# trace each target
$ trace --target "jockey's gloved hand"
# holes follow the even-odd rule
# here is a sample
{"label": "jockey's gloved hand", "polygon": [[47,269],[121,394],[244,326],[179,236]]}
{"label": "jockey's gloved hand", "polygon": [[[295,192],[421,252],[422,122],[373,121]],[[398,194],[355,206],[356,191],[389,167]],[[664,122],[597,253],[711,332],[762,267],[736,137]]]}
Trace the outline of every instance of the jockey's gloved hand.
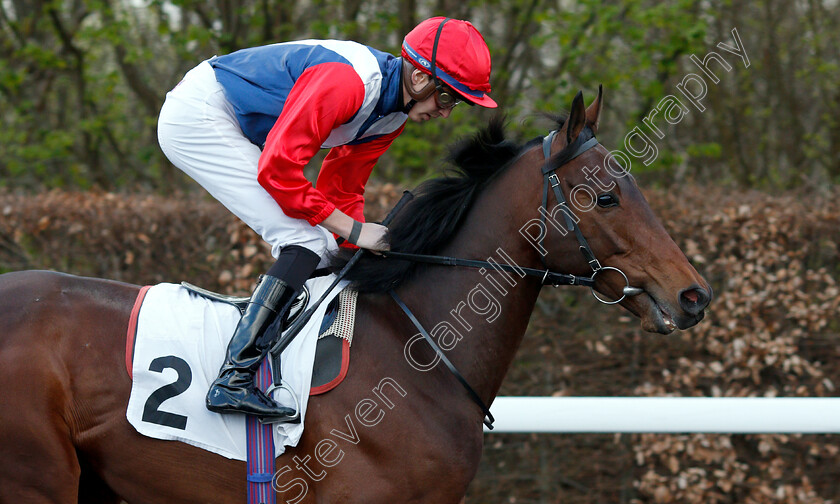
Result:
{"label": "jockey's gloved hand", "polygon": [[390,250],[390,237],[388,227],[375,223],[367,222],[362,224],[359,236],[355,243],[359,248],[377,251],[385,251]]}

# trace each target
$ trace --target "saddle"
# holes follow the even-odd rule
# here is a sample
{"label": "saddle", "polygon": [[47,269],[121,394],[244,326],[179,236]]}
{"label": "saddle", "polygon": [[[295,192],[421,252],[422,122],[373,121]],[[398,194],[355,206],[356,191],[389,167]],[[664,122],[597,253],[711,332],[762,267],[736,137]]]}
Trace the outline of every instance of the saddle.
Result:
{"label": "saddle", "polygon": [[[346,375],[349,365],[349,350],[352,338],[353,322],[355,314],[356,291],[345,290],[332,300],[328,306],[321,324],[317,343],[310,395],[318,395],[326,393],[339,385]],[[242,315],[251,297],[239,297],[214,292],[187,282],[181,282],[182,286],[191,292],[202,297],[235,306]],[[305,310],[310,300],[310,293],[305,285],[301,292],[293,302],[284,319],[279,321],[279,333],[290,327]],[[340,312],[342,317],[338,320]],[[341,312],[342,307],[345,311]]]}

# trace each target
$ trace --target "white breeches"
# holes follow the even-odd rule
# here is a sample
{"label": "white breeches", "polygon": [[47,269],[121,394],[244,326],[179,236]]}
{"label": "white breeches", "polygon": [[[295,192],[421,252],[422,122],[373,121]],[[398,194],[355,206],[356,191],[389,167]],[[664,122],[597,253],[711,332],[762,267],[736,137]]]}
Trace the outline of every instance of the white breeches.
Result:
{"label": "white breeches", "polygon": [[226,98],[222,86],[217,82],[213,68],[206,60],[187,73],[181,82],[167,94],[158,120],[158,137],[161,148],[171,162],[201,185],[215,198],[262,237],[271,247],[272,255],[276,258],[283,246],[300,245],[318,254],[322,258],[321,267],[326,264],[325,253],[337,251],[337,245],[331,233],[321,226],[312,226],[306,221],[287,216],[276,202],[257,181],[258,161],[262,151],[242,134],[232,106]]}

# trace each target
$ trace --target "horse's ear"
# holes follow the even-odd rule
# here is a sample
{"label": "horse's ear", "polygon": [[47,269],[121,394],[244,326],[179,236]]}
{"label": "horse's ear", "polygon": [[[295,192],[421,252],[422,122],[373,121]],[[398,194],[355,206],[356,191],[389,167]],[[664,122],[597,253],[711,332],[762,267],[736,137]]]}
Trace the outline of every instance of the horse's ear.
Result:
{"label": "horse's ear", "polygon": [[603,93],[603,88],[602,84],[599,84],[598,96],[595,100],[586,110],[586,125],[589,126],[593,133],[597,133],[600,119],[601,112],[603,107],[603,101],[602,97]]}
{"label": "horse's ear", "polygon": [[578,90],[578,92],[573,100],[571,110],[568,118],[560,132],[561,134],[565,133],[567,145],[571,143],[579,135],[586,123],[585,109],[582,92]]}

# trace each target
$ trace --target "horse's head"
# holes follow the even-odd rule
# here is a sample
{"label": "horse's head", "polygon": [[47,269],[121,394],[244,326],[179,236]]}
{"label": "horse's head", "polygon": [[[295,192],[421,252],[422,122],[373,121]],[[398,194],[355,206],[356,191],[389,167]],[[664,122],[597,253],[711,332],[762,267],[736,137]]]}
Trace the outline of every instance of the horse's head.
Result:
{"label": "horse's head", "polygon": [[[553,189],[548,189],[548,217],[554,219],[544,229],[544,260],[549,269],[588,276],[593,273],[581,250],[586,243],[604,269],[595,275],[595,288],[604,297],[620,301],[621,305],[640,318],[644,330],[667,334],[678,328],[683,329],[693,326],[703,318],[705,309],[712,297],[712,290],[703,277],[696,271],[653,213],[629,172],[630,166],[621,166],[604,147],[593,140],[584,142],[597,132],[603,103],[600,86],[598,98],[586,109],[580,92],[575,98],[569,116],[551,143],[552,158],[548,162],[548,167],[556,167],[557,180],[571,212],[559,207]],[[573,232],[566,231],[566,215],[576,220],[584,242]],[[572,271],[568,271],[572,256],[580,259],[572,262]]]}
{"label": "horse's head", "polygon": [[[580,92],[575,98],[569,116],[559,130],[535,149],[535,141],[522,146],[505,138],[502,117],[497,117],[484,129],[453,147],[450,159],[458,170],[449,176],[430,180],[417,189],[417,196],[398,214],[390,227],[392,252],[388,256],[426,254],[483,259],[502,249],[508,252],[546,282],[559,277],[542,273],[547,270],[583,278],[595,277],[595,289],[641,318],[644,330],[668,334],[677,328],[686,329],[700,321],[711,298],[711,287],[697,272],[654,215],[628,171],[623,170],[595,139],[602,107],[602,92],[597,99],[587,110]],[[392,261],[368,254],[346,275],[360,292],[387,292],[412,277],[418,258]],[[597,261],[588,261],[580,250],[589,251]],[[538,289],[540,282],[529,282]]]}

